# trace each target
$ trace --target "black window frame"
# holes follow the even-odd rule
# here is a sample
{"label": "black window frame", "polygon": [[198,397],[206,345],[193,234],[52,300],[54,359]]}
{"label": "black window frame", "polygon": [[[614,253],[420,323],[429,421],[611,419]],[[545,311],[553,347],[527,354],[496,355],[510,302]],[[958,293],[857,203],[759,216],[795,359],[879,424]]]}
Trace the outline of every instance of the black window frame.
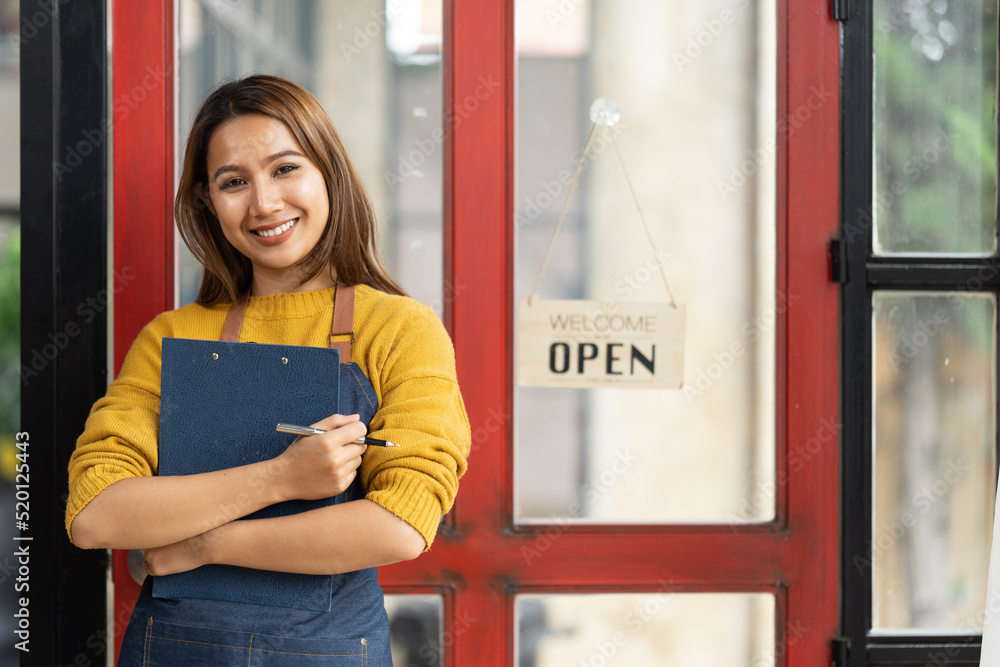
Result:
{"label": "black window frame", "polygon": [[[841,477],[841,629],[848,648],[846,661],[838,656],[835,664],[856,667],[891,665],[895,667],[924,667],[928,665],[980,665],[981,635],[872,634],[872,568],[857,568],[855,558],[870,559],[872,532],[872,298],[874,290],[1000,293],[1000,260],[997,256],[976,258],[939,256],[879,257],[873,255],[872,203],[873,147],[873,1],[857,0],[841,29],[841,214],[840,237],[832,246],[835,267],[846,266],[846,274],[841,270],[841,403],[843,430]],[[999,360],[996,333],[994,337],[994,359]],[[996,392],[996,412],[1000,415],[1000,392]]]}
{"label": "black window frame", "polygon": [[[92,404],[105,393],[107,385],[107,325],[105,317],[83,317],[79,309],[107,289],[107,223],[108,201],[107,156],[107,0],[20,0],[20,40],[21,290],[21,362],[22,366],[20,431],[29,433],[30,522],[28,530],[18,534],[31,539],[13,543],[11,550],[26,547],[27,556],[11,555],[18,581],[5,577],[5,586],[29,608],[28,651],[19,654],[22,667],[103,663],[112,647],[106,620],[108,551],[79,549],[69,543],[64,521],[68,484],[68,460]],[[36,355],[57,340],[63,340],[62,349],[42,365]],[[79,160],[68,170],[57,169],[76,146]],[[11,635],[4,641],[19,642],[23,638]]]}

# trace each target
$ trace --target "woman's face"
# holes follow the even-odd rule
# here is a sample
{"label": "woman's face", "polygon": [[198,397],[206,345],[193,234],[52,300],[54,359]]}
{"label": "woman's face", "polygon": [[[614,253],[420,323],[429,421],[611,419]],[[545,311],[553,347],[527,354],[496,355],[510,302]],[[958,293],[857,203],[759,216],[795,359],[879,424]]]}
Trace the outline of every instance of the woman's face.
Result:
{"label": "woman's face", "polygon": [[285,123],[267,116],[252,114],[234,118],[220,125],[210,137],[207,153],[208,185],[206,194],[210,208],[219,220],[224,235],[235,248],[250,260],[254,268],[254,293],[325,287],[332,281],[323,273],[316,279],[323,283],[297,287],[298,271],[293,267],[311,252],[323,234],[330,213],[327,189],[321,172],[307,156]]}

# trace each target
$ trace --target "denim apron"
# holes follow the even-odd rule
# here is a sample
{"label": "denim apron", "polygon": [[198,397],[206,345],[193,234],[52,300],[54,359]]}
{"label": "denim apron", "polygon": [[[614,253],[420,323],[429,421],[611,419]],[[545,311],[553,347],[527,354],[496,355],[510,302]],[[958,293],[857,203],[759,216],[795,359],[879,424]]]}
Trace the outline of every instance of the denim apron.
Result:
{"label": "denim apron", "polygon": [[[273,667],[391,667],[388,622],[376,568],[334,575],[331,611],[315,611],[215,600],[154,598],[151,593],[153,576],[146,577],[126,630],[118,663],[119,667],[222,667],[226,666]],[[362,422],[369,424],[377,409],[377,395],[357,363],[340,364],[340,414],[359,414]],[[333,342],[334,335],[352,335],[354,286],[337,285],[333,329],[330,335],[331,346],[340,348],[342,359],[350,360],[350,341]],[[221,340],[237,340],[246,304],[245,298],[230,308]],[[337,504],[365,497],[357,476],[351,487],[335,498]]]}

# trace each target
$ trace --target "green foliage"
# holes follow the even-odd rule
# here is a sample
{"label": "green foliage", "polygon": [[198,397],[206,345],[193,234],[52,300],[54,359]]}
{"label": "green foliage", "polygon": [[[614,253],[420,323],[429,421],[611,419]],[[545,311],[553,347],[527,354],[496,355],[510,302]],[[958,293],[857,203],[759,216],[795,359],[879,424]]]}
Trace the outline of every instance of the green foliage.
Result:
{"label": "green foliage", "polygon": [[992,254],[994,247],[996,216],[996,124],[997,0],[946,2],[939,0],[878,0],[875,5],[875,70],[874,121],[876,180],[875,184],[877,233],[880,247],[887,252]]}
{"label": "green foliage", "polygon": [[18,226],[4,228],[0,226],[0,432],[9,434],[15,431],[19,423],[20,387],[20,231]]}

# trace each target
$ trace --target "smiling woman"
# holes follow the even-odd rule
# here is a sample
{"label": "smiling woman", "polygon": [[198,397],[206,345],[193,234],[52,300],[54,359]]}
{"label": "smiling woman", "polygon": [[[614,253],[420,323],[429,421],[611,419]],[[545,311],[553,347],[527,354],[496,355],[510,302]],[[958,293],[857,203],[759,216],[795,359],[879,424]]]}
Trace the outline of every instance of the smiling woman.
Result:
{"label": "smiling woman", "polygon": [[[266,656],[268,665],[328,665],[391,665],[387,619],[375,567],[416,557],[431,545],[442,514],[451,508],[470,447],[470,428],[456,380],[453,348],[443,325],[430,309],[407,297],[385,271],[374,243],[375,218],[367,196],[329,119],[309,92],[282,78],[260,75],[224,84],[202,104],[190,135],[174,211],[184,240],[206,269],[197,303],[159,315],[140,332],[107,395],[95,404],[70,462],[70,493],[65,522],[73,542],[84,548],[144,549],[147,576],[124,637],[118,665],[245,664]],[[163,338],[220,340],[340,348],[340,399],[312,425],[326,432],[297,438],[279,456],[221,470],[206,466],[197,474],[159,475],[160,384]],[[221,564],[260,571],[331,576],[329,610],[263,604],[214,582],[208,569],[193,594],[165,599],[154,592],[154,578]],[[280,502],[331,499],[332,504],[284,516],[240,520]],[[401,444],[390,452],[353,442],[367,433]],[[189,458],[210,460],[217,443],[204,436]],[[280,597],[282,579],[274,577],[268,602]],[[273,397],[264,386],[252,399],[269,402]],[[351,339],[333,342],[343,332]]]}
{"label": "smiling woman", "polygon": [[221,125],[210,140],[207,158],[208,171],[212,174],[204,196],[209,209],[218,219],[225,238],[253,264],[252,294],[257,295],[284,292],[300,287],[318,289],[333,286],[336,277],[332,271],[309,277],[296,268],[317,245],[325,229],[330,207],[322,173],[304,152],[284,123],[263,115],[254,114],[235,118]]}
{"label": "smiling woman", "polygon": [[[348,284],[367,284],[392,294],[404,294],[385,269],[376,246],[375,217],[372,205],[339,135],[324,110],[308,91],[282,78],[259,75],[221,85],[202,105],[189,135],[175,209],[179,233],[205,271],[197,302],[208,305],[224,300],[235,301],[239,295],[266,285],[277,290],[274,271],[293,267],[279,279],[281,283],[300,281],[295,287],[327,287],[338,281]],[[277,236],[262,235],[293,222],[295,243],[280,242]],[[253,272],[260,260],[261,273]]]}

